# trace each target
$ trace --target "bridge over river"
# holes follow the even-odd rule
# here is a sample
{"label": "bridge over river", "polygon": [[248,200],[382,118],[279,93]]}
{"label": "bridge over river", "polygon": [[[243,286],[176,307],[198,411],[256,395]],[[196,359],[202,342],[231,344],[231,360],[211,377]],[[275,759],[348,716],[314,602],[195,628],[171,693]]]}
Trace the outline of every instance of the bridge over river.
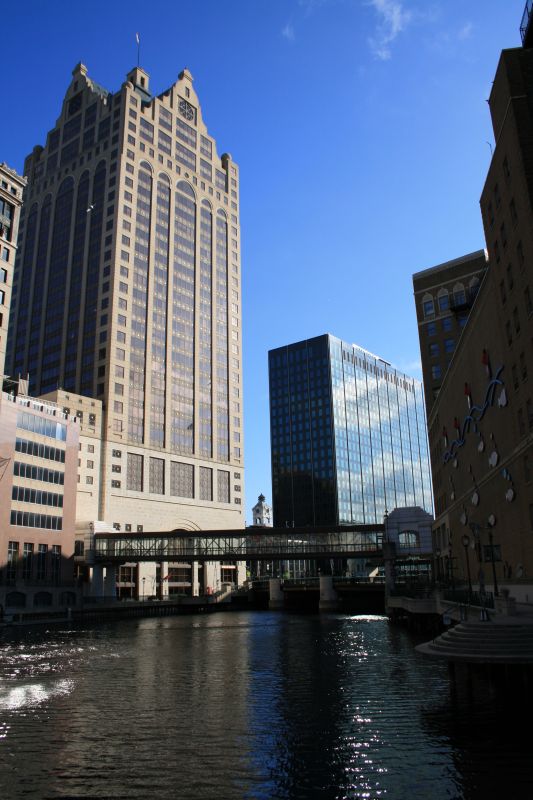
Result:
{"label": "bridge over river", "polygon": [[320,559],[382,557],[383,547],[384,525],[352,525],[332,527],[296,528],[253,528],[223,530],[126,533],[95,533],[86,556],[88,563],[109,565],[127,562],[194,561],[248,561],[307,559]]}

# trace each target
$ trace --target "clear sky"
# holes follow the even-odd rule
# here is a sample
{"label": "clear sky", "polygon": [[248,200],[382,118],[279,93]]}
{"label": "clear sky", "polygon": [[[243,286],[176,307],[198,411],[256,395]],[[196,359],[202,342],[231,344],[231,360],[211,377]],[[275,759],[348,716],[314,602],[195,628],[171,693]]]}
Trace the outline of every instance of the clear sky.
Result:
{"label": "clear sky", "polygon": [[217,140],[219,153],[229,151],[240,167],[244,330],[246,515],[261,491],[271,500],[267,352],[271,348],[328,332],[367,348],[409,373],[420,378],[419,353],[411,274],[484,247],[478,202],[489,163],[492,135],[487,100],[501,48],[520,46],[519,26],[526,0],[178,0],[138,0],[76,3],[64,0],[19,0],[3,10],[3,118],[0,124],[0,159],[21,172],[24,158],[54,124],[75,63],[84,61],[93,80],[116,92],[137,59],[135,32],[141,34],[141,64],[150,75],[152,92],[159,93],[173,83],[183,66],[191,69],[209,131]]}

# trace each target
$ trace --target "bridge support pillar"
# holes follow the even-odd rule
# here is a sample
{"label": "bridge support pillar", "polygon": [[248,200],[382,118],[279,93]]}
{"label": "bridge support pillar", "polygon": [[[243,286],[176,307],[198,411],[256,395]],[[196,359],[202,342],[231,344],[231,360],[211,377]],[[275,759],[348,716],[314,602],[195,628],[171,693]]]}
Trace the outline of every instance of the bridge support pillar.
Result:
{"label": "bridge support pillar", "polygon": [[383,542],[384,571],[385,573],[385,608],[387,611],[388,605],[388,599],[395,589],[395,569],[396,547],[395,542]]}
{"label": "bridge support pillar", "polygon": [[281,583],[279,578],[271,578],[269,581],[269,609],[274,610],[283,609],[284,605],[284,596],[281,587]]}
{"label": "bridge support pillar", "polygon": [[114,565],[108,565],[106,568],[106,573],[104,583],[104,594],[106,598],[111,598],[116,599],[117,591],[116,585],[117,581],[117,567]]}
{"label": "bridge support pillar", "polygon": [[147,562],[140,561],[138,565],[137,599],[143,600],[156,595],[156,568],[157,566],[155,562]]}
{"label": "bridge support pillar", "polygon": [[90,596],[95,597],[100,597],[100,598],[104,596],[104,586],[103,565],[97,564],[92,567],[92,571],[90,583]]}
{"label": "bridge support pillar", "polygon": [[169,595],[169,591],[168,584],[169,584],[168,577],[169,565],[167,561],[161,562],[160,577],[160,592],[159,594],[160,600],[164,600],[168,599]]}
{"label": "bridge support pillar", "polygon": [[239,588],[245,584],[247,578],[246,563],[245,561],[238,561],[236,565],[236,584]]}
{"label": "bridge support pillar", "polygon": [[319,579],[320,587],[319,610],[338,610],[338,595],[333,586],[333,577],[329,575],[321,575]]}
{"label": "bridge support pillar", "polygon": [[198,561],[192,561],[192,576],[191,574],[192,581],[192,597],[198,597],[200,593],[199,588]]}

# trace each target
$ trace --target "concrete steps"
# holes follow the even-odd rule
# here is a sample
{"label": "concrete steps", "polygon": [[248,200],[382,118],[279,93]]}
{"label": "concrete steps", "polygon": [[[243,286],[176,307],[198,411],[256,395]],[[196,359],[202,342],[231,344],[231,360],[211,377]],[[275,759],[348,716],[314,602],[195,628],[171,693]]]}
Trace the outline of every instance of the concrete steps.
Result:
{"label": "concrete steps", "polygon": [[523,624],[512,622],[488,622],[471,623],[467,622],[456,625],[431,641],[418,646],[416,649],[423,654],[452,661],[458,661],[470,663],[492,663],[496,664],[515,663],[533,663],[533,624]]}

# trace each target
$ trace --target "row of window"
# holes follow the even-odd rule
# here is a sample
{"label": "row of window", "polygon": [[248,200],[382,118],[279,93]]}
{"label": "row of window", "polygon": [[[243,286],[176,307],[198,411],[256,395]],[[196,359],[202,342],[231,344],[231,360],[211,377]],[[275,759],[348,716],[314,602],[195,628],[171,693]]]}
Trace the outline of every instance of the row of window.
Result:
{"label": "row of window", "polygon": [[[149,456],[147,460],[142,454],[127,453],[127,471],[126,486],[128,490],[141,492],[146,490],[145,471],[145,465],[148,460],[148,491],[153,494],[167,494],[165,467],[165,460]],[[216,485],[216,502],[230,503],[230,471],[217,469],[215,474],[213,468],[198,466],[198,496],[200,500],[211,501],[215,500],[214,489]],[[171,461],[170,468],[168,493],[173,496],[191,499],[195,498],[195,466],[187,463]],[[121,482],[113,479],[112,484],[113,488],[120,488]],[[240,481],[240,472],[234,472],[234,478]],[[235,485],[234,491],[240,492],[240,485]],[[240,505],[240,498],[236,498],[234,502]]]}
{"label": "row of window", "polygon": [[60,485],[64,485],[64,472],[63,472],[18,461],[14,461],[14,476],[51,483]]}
{"label": "row of window", "polygon": [[23,511],[11,510],[10,521],[11,525],[17,526],[46,529],[51,530],[62,530],[63,518],[51,515]]}
{"label": "row of window", "polygon": [[[32,579],[43,580],[47,577],[49,571],[48,567],[50,563],[52,580],[60,577],[61,545],[54,545],[49,549],[48,544],[39,544],[35,555],[33,543],[24,542],[22,557],[22,578],[26,580]],[[15,580],[19,570],[18,566],[20,557],[18,541],[9,541],[6,568],[6,579]]]}
{"label": "row of window", "polygon": [[21,429],[40,434],[48,437],[57,439],[61,441],[66,441],[67,428],[64,424],[40,417],[27,412],[17,412],[17,427]]}
{"label": "row of window", "polygon": [[35,456],[49,460],[65,463],[65,451],[51,446],[17,437],[15,445],[15,450],[25,454]]}
{"label": "row of window", "polygon": [[476,277],[471,280],[467,290],[462,283],[456,284],[451,293],[446,288],[441,288],[438,293],[436,300],[432,297],[426,294],[423,298],[422,303],[423,313],[425,318],[429,318],[434,317],[436,312],[443,313],[451,309],[456,309],[464,306],[471,305],[479,289],[479,279]]}
{"label": "row of window", "polygon": [[13,485],[12,490],[12,499],[20,502],[44,505],[60,508],[63,508],[63,495],[56,493],[32,488]]}

